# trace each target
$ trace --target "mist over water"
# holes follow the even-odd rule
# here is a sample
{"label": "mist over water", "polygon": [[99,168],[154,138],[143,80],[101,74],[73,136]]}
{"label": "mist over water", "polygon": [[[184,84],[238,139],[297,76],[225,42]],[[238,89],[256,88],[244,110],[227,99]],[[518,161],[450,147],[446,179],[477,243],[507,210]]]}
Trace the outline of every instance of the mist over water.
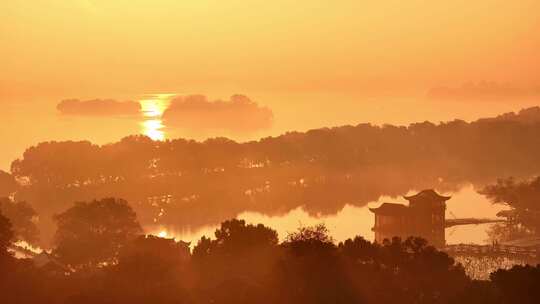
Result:
{"label": "mist over water", "polygon": [[540,304],[540,0],[430,1],[339,1],[317,0],[276,1],[214,0],[184,1],[82,0],[26,1],[0,0],[0,140],[0,304],[94,304],[98,303],[159,304],[351,304]]}
{"label": "mist over water", "polygon": [[[338,241],[358,234],[372,240],[373,216],[365,206],[387,202],[403,202],[399,195],[432,188],[455,197],[448,204],[447,218],[486,217],[497,213],[476,193],[468,183],[479,187],[503,177],[529,178],[539,171],[532,160],[538,157],[536,139],[540,108],[531,108],[520,112],[471,122],[457,121],[438,124],[426,122],[403,127],[388,125],[382,127],[366,124],[312,130],[304,133],[294,132],[253,142],[240,143],[224,138],[217,138],[199,142],[182,139],[159,141],[143,136],[130,136],[110,144],[97,145],[89,141],[46,142],[28,149],[23,157],[13,163],[13,177],[33,181],[15,193],[15,200],[31,202],[42,216],[42,239],[51,242],[55,227],[51,217],[78,201],[85,201],[107,197],[118,197],[127,200],[134,208],[140,221],[150,233],[165,233],[178,236],[200,234],[200,230],[234,217],[244,218],[251,222],[263,222],[277,229],[282,237],[299,226],[325,221]],[[461,227],[448,229],[448,242],[483,242],[487,239],[484,226],[471,226],[467,229]],[[160,121],[166,105],[156,97],[150,97],[143,103],[141,119]],[[161,128],[146,129],[158,139],[166,137]],[[256,108],[244,98],[238,104]],[[207,100],[198,98],[197,103],[208,106]],[[70,117],[61,117],[69,122]]]}
{"label": "mist over water", "polygon": [[[335,215],[321,216],[312,216],[301,207],[290,211],[283,215],[272,216],[257,212],[244,212],[236,217],[252,224],[257,224],[261,223],[277,231],[280,239],[284,240],[286,236],[301,227],[313,226],[322,223],[329,228],[332,237],[339,242],[359,235],[370,241],[374,241],[374,233],[371,229],[374,225],[374,215],[368,208],[375,208],[385,202],[400,203],[405,205],[409,203],[402,197],[383,197],[375,202],[371,202],[362,207],[347,205]],[[494,205],[482,195],[478,194],[472,185],[468,184],[456,192],[443,193],[453,197],[447,202],[446,219],[463,218],[496,218],[496,214],[505,208],[499,205]],[[446,244],[487,244],[492,243],[487,232],[493,224],[455,226],[446,229]],[[220,225],[213,225],[192,229],[179,230],[172,227],[156,225],[144,226],[147,233],[190,242],[193,247],[202,236],[214,237],[214,232]],[[407,195],[417,194],[418,190],[410,190]]]}
{"label": "mist over water", "polygon": [[[268,136],[275,136],[291,131],[304,131],[315,128],[363,123],[406,125],[413,122],[430,121],[436,122],[447,121],[458,118],[468,121],[484,117],[489,117],[510,111],[517,111],[524,107],[536,105],[537,101],[524,100],[511,103],[495,102],[484,102],[480,104],[473,104],[459,101],[443,103],[430,101],[421,96],[413,98],[394,98],[382,97],[366,99],[355,95],[333,94],[298,94],[286,95],[278,93],[253,92],[252,96],[258,96],[257,100],[270,105],[274,113],[274,123],[271,128],[251,134],[239,134],[234,132],[200,131],[174,128],[163,123],[162,115],[175,94],[157,94],[135,95],[132,99],[141,103],[141,115],[134,117],[72,117],[60,115],[55,107],[65,96],[27,99],[0,100],[0,105],[5,112],[4,118],[6,127],[0,128],[0,134],[7,148],[0,151],[0,170],[9,171],[11,162],[20,157],[26,148],[43,141],[88,140],[97,144],[103,144],[115,142],[128,135],[143,134],[156,139],[192,138],[198,140],[204,140],[211,137],[222,136],[241,141],[254,140]],[[330,106],[335,98],[343,102],[339,107]],[[282,100],[287,101],[287,106],[275,103]],[[226,93],[220,92],[212,96],[219,97]],[[312,111],[314,106],[321,111]],[[303,119],[297,119],[300,112]]]}

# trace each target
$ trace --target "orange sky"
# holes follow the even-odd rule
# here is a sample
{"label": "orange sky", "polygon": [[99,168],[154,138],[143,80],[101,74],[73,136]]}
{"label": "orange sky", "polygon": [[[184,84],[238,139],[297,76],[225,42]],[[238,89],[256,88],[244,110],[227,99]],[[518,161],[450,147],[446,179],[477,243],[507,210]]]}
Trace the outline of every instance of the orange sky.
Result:
{"label": "orange sky", "polygon": [[299,1],[218,1],[126,0],[20,1],[14,0],[0,3],[3,17],[0,21],[1,87],[17,95],[71,94],[89,96],[138,94],[142,92],[193,91],[295,91],[331,90],[346,91],[386,90],[399,91],[472,81],[485,80],[531,85],[539,82],[540,3],[534,0],[448,1],[323,1],[319,0]]}
{"label": "orange sky", "polygon": [[281,133],[285,131],[368,121],[378,123],[404,123],[427,119],[438,121],[457,117],[472,119],[539,103],[536,101],[513,100],[494,103],[438,101],[426,100],[425,94],[431,87],[444,86],[458,87],[467,82],[493,81],[521,88],[540,86],[540,2],[536,0],[422,1],[297,0],[293,1],[196,0],[72,0],[68,1],[50,0],[13,0],[0,2],[0,104],[7,109],[9,123],[22,131],[18,134],[5,129],[0,134],[17,150],[9,155],[20,155],[21,148],[45,139],[86,138],[100,142],[113,140],[138,128],[122,124],[114,132],[76,125],[66,130],[65,123],[55,116],[54,108],[60,100],[68,98],[92,99],[96,98],[135,99],[146,93],[204,94],[213,98],[226,98],[237,93],[246,95],[274,112],[275,126],[262,135]]}

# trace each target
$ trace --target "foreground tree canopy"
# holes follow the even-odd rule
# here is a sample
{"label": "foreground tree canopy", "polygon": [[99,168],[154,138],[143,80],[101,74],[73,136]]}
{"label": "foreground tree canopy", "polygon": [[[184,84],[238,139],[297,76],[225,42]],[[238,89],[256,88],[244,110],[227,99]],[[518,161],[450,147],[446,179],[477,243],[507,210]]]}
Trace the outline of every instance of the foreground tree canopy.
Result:
{"label": "foreground tree canopy", "polygon": [[55,217],[58,226],[55,237],[56,248],[53,252],[54,256],[67,265],[73,268],[95,267],[104,264],[108,264],[116,262],[121,249],[131,240],[135,239],[142,231],[135,213],[124,200],[110,198],[88,203],[84,202],[79,202],[69,209]]}
{"label": "foreground tree canopy", "polygon": [[26,202],[13,202],[6,198],[0,198],[0,210],[10,221],[13,227],[16,241],[24,241],[30,244],[38,245],[39,237],[39,231],[36,223],[38,219],[38,215],[31,205]]}
{"label": "foreground tree canopy", "polygon": [[16,181],[14,177],[8,173],[1,170],[0,171],[0,197],[6,197],[17,190],[17,185]]}
{"label": "foreground tree canopy", "polygon": [[8,255],[8,248],[12,242],[14,235],[11,224],[8,218],[6,218],[0,211],[0,264],[4,257]]}
{"label": "foreground tree canopy", "polygon": [[[119,251],[107,250],[109,257],[104,257],[104,250],[89,250],[86,246],[72,247],[73,251],[78,250],[86,261],[108,261],[108,263],[93,263],[91,267],[62,267],[52,259],[46,264],[39,263],[43,254],[34,259],[16,259],[7,254],[0,261],[0,286],[7,292],[2,295],[2,301],[8,303],[75,303],[79,304],[102,303],[188,303],[192,304],[213,303],[231,304],[244,303],[344,303],[379,303],[388,304],[439,303],[443,304],[474,303],[537,303],[540,280],[540,266],[516,267],[510,270],[499,270],[491,275],[491,281],[471,281],[465,274],[463,268],[450,257],[427,244],[425,240],[416,238],[388,240],[382,244],[374,244],[358,236],[335,245],[324,225],[300,228],[279,244],[276,231],[262,225],[250,225],[241,220],[227,220],[217,229],[214,238],[202,237],[191,253],[187,243],[153,236],[138,236],[125,241]],[[120,226],[111,224],[96,225],[96,218],[81,218],[77,211],[105,215],[97,210],[109,204],[111,209],[123,209],[124,203],[112,200],[75,205],[61,216],[85,222],[83,232],[92,235],[98,230],[103,235],[114,235]],[[0,244],[10,244],[9,222],[0,216]],[[81,234],[79,225],[62,225],[63,234]]]}
{"label": "foreground tree canopy", "polygon": [[107,197],[121,197],[129,201],[138,214],[141,225],[156,224],[178,228],[194,228],[217,223],[246,211],[255,211],[278,216],[301,206],[311,213],[323,215],[336,213],[347,204],[362,206],[383,196],[395,196],[404,194],[411,189],[434,188],[442,191],[455,190],[465,183],[470,182],[478,186],[490,183],[501,177],[527,178],[540,173],[540,143],[537,139],[540,129],[540,108],[530,108],[517,113],[468,123],[460,120],[437,124],[428,122],[413,124],[408,127],[361,125],[311,130],[304,133],[294,132],[253,142],[239,143],[223,138],[217,138],[199,142],[181,139],[156,142],[141,136],[126,137],[119,142],[101,146],[86,141],[46,142],[27,149],[21,158],[13,162],[11,168],[12,176],[21,183],[14,197],[15,201],[30,201],[39,214],[42,235],[45,240],[51,239],[54,229],[51,216],[64,210],[75,201],[85,201]]}

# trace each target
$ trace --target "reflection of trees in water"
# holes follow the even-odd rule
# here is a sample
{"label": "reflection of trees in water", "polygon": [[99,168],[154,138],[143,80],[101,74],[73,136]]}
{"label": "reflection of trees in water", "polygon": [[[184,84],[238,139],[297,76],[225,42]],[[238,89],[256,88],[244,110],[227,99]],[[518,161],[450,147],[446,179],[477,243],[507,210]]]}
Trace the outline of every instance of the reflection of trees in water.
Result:
{"label": "reflection of trees in water", "polygon": [[486,186],[481,192],[489,198],[494,203],[504,205],[511,208],[510,210],[501,211],[498,215],[507,218],[504,224],[495,225],[489,233],[491,238],[506,241],[536,237],[540,234],[540,204],[537,203],[540,196],[540,177],[537,178],[519,182],[512,178],[498,180],[496,184]]}
{"label": "reflection of trees in water", "polygon": [[469,182],[479,186],[503,176],[529,177],[540,172],[540,143],[537,139],[540,129],[540,124],[520,123],[518,117],[511,121],[498,119],[468,123],[458,120],[437,125],[428,122],[413,124],[408,127],[360,125],[313,130],[303,133],[294,132],[273,138],[266,138],[256,142],[240,143],[221,138],[198,142],[181,139],[161,142],[155,142],[145,137],[137,136],[127,137],[116,143],[100,146],[85,142],[48,142],[28,149],[20,160],[12,163],[12,174],[19,180],[27,180],[27,185],[17,190],[16,199],[31,202],[41,216],[43,235],[51,235],[54,226],[49,219],[53,214],[61,212],[77,201],[88,201],[105,197],[120,197],[129,201],[137,213],[142,225],[151,224],[195,228],[218,223],[246,211],[252,211],[277,216],[302,206],[310,215],[334,215],[347,204],[361,206],[385,196],[405,195],[411,189],[434,188],[440,191],[452,191]]}
{"label": "reflection of trees in water", "polygon": [[513,222],[507,222],[503,223],[497,223],[491,226],[487,231],[488,237],[489,235],[490,240],[502,242],[509,241],[531,237],[531,235],[534,235],[530,230],[525,228],[521,224]]}
{"label": "reflection of trees in water", "polygon": [[526,265],[528,262],[522,259],[517,259],[505,257],[495,256],[497,257],[490,257],[458,256],[454,258],[456,262],[462,264],[468,276],[473,279],[480,280],[488,280],[491,273],[499,269],[510,269],[516,265]]}

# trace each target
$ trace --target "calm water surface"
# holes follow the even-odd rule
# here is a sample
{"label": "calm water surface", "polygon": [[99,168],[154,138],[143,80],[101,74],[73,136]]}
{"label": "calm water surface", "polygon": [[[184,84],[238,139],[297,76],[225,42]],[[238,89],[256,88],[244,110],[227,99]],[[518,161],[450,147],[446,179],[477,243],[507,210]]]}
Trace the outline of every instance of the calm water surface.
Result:
{"label": "calm water surface", "polygon": [[[175,95],[171,94],[152,94],[141,96],[138,100],[141,104],[141,116],[126,118],[102,117],[70,117],[57,114],[53,101],[22,102],[4,105],[6,127],[0,128],[0,135],[3,139],[5,147],[0,153],[0,169],[8,171],[11,161],[21,156],[25,149],[39,142],[53,140],[89,140],[94,143],[103,144],[117,141],[128,134],[144,134],[155,140],[163,140],[168,138],[187,137],[166,127],[161,117]],[[407,202],[402,198],[383,197],[379,201],[371,203],[364,207],[347,206],[335,215],[320,217],[313,217],[300,208],[291,211],[285,215],[272,217],[257,213],[247,212],[237,216],[251,223],[262,223],[278,231],[280,238],[284,238],[287,234],[300,226],[308,226],[320,223],[325,223],[337,241],[360,235],[371,241],[374,236],[371,230],[374,220],[373,214],[367,208],[379,206],[382,202]],[[482,196],[476,193],[470,185],[455,193],[445,193],[453,196],[447,205],[447,218],[478,217],[486,218],[494,217],[501,207],[492,205]],[[489,224],[452,227],[446,230],[447,243],[486,243],[488,238],[487,231]],[[162,227],[145,227],[148,233],[196,242],[203,235],[212,236],[216,227],[207,227],[196,230],[175,231]]]}
{"label": "calm water surface", "polygon": [[[320,217],[311,216],[301,208],[293,210],[283,216],[268,216],[260,213],[248,212],[242,213],[237,217],[253,224],[261,223],[274,229],[278,232],[280,239],[285,238],[287,234],[302,226],[311,226],[316,224],[323,223],[329,228],[332,236],[337,242],[360,235],[369,240],[374,240],[374,234],[371,230],[374,224],[374,214],[369,211],[369,207],[377,207],[384,202],[396,202],[406,204],[406,200],[402,198],[383,197],[379,201],[370,203],[363,207],[347,206],[335,215]],[[491,204],[486,198],[475,191],[471,184],[456,193],[444,193],[453,196],[447,203],[446,218],[465,218],[469,217],[488,218],[496,218],[496,213],[503,209],[501,206]],[[480,225],[471,225],[457,226],[446,229],[446,239],[448,244],[466,243],[489,244],[487,232],[492,224],[482,224]],[[213,237],[217,225],[195,230],[174,231],[165,227],[146,227],[146,232],[164,237],[173,237],[180,240],[189,241],[193,244],[204,235]],[[416,193],[418,191],[410,191],[407,195]]]}

